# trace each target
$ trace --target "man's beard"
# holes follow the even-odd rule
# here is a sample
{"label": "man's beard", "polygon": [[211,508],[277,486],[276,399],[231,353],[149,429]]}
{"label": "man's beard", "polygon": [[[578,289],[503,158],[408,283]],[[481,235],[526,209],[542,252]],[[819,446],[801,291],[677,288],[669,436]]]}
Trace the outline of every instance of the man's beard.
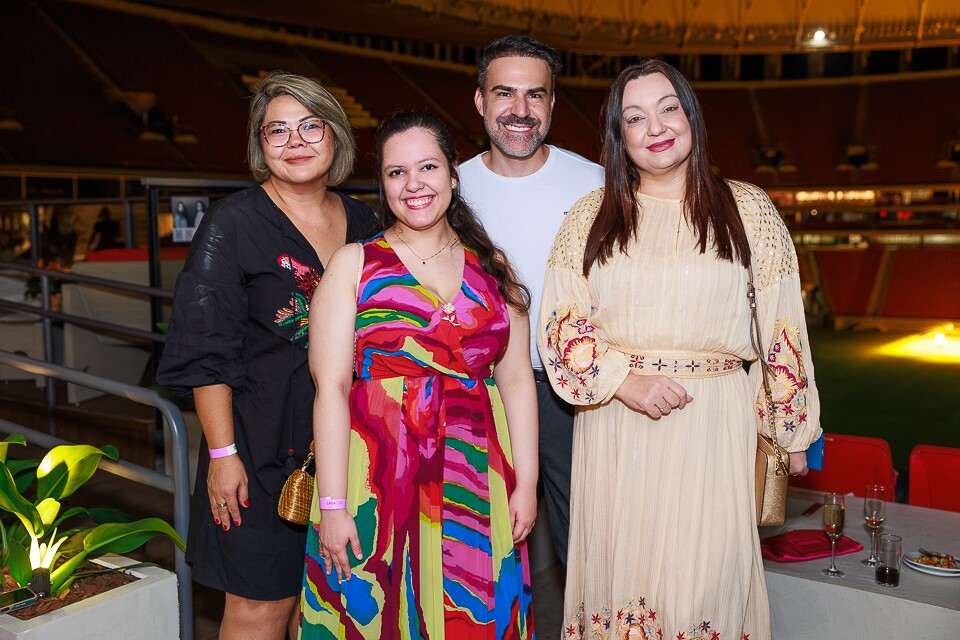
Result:
{"label": "man's beard", "polygon": [[[484,124],[492,145],[496,146],[506,157],[521,159],[530,157],[538,150],[543,143],[552,121],[548,118],[546,125],[541,132],[541,120],[533,117],[520,118],[511,115],[498,118],[493,124],[485,118]],[[530,134],[514,134],[505,129],[506,125],[521,126],[527,126],[532,127]]]}

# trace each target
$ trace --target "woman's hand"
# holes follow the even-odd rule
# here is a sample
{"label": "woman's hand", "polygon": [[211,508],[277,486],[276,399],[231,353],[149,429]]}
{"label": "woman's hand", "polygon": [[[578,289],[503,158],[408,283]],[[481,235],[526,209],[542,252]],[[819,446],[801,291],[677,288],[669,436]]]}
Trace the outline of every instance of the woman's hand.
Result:
{"label": "woman's hand", "polygon": [[237,454],[224,457],[211,459],[207,479],[207,486],[211,509],[215,523],[221,525],[224,531],[228,531],[231,525],[240,526],[242,519],[240,513],[240,506],[248,507],[248,479],[243,464]]}
{"label": "woman's hand", "polygon": [[319,532],[320,553],[324,560],[326,574],[330,575],[332,567],[336,569],[338,582],[342,582],[344,575],[348,580],[352,577],[347,551],[348,543],[356,559],[363,560],[363,555],[355,522],[345,509],[323,510],[320,520]]}
{"label": "woman's hand", "polygon": [[693,399],[680,384],[665,376],[657,375],[643,375],[629,374],[614,395],[630,409],[645,413],[654,419],[658,419],[675,408],[682,409]]}
{"label": "woman's hand", "polygon": [[798,475],[802,476],[807,474],[809,470],[808,468],[807,461],[806,452],[789,453],[789,472],[792,477]]}
{"label": "woman's hand", "polygon": [[523,542],[531,532],[536,520],[537,512],[536,485],[531,488],[516,488],[509,500],[509,511],[512,528],[513,542],[515,546]]}

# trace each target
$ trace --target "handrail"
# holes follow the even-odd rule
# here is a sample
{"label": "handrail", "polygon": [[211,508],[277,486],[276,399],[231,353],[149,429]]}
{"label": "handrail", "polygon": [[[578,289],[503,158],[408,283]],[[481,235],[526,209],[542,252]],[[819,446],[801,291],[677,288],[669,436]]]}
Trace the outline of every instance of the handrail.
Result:
{"label": "handrail", "polygon": [[[0,350],[0,363],[34,374],[83,386],[156,408],[162,415],[172,443],[172,452],[165,452],[172,456],[173,477],[134,464],[101,462],[101,468],[109,472],[172,494],[174,505],[174,529],[186,541],[189,524],[189,495],[188,438],[186,425],[179,409],[169,400],[154,391]],[[175,571],[177,576],[180,608],[180,640],[193,640],[192,571],[186,562],[184,553],[175,548]],[[70,442],[0,419],[0,433],[21,433],[30,443],[49,448]]]}
{"label": "handrail", "polygon": [[[167,338],[163,334],[102,321],[92,318],[50,310],[46,304],[40,308],[29,304],[0,299],[0,309],[9,309],[42,317],[46,321],[55,320],[70,323],[91,330],[133,338],[154,343],[164,343]],[[54,278],[66,282],[82,283],[107,289],[122,291],[154,298],[173,300],[173,293],[163,289],[69,272],[43,268],[14,262],[0,261],[0,271],[13,271],[25,274],[35,274],[44,279]]]}
{"label": "handrail", "polygon": [[[93,204],[124,204],[128,202],[145,202],[145,196],[112,197],[92,196],[93,197],[84,197],[34,198],[11,200],[4,200],[0,201],[0,206],[9,208],[35,205],[42,206],[73,205],[86,203]],[[30,171],[20,173],[30,174]]]}
{"label": "handrail", "polygon": [[146,295],[173,300],[173,293],[165,289],[152,287],[126,282],[75,273],[71,271],[64,271],[39,267],[16,262],[0,261],[0,269],[19,270],[31,274],[50,277],[59,280],[69,282],[75,282]]}

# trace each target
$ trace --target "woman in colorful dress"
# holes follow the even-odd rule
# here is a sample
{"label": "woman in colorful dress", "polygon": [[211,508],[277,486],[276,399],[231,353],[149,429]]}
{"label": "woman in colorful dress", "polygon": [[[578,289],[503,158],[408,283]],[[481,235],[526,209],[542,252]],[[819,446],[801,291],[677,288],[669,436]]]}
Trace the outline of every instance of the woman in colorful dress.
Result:
{"label": "woman in colorful dress", "polygon": [[319,447],[316,497],[308,541],[302,601],[302,638],[469,640],[473,638],[533,638],[529,573],[525,540],[536,518],[537,422],[536,392],[527,347],[529,294],[458,193],[453,137],[436,115],[407,111],[383,121],[376,132],[382,233],[371,240],[338,250],[316,295],[310,322],[310,361],[316,384],[315,437]]}
{"label": "woman in colorful dress", "polygon": [[[569,211],[549,258],[537,341],[556,391],[578,407],[575,424],[571,520],[563,637],[707,640],[765,640],[770,638],[769,611],[757,532],[754,496],[754,464],[757,428],[767,429],[760,367],[751,344],[747,267],[752,265],[758,299],[762,350],[772,373],[777,437],[790,453],[791,473],[806,473],[805,449],[820,435],[819,406],[801,300],[796,254],[788,231],[768,197],[757,186],[723,180],[711,170],[700,106],[686,78],[661,60],[648,60],[624,70],[611,89],[605,116],[605,188],[584,197]],[[743,364],[754,359],[748,375]]]}
{"label": "woman in colorful dress", "polygon": [[177,284],[170,328],[157,380],[180,394],[193,395],[203,432],[191,512],[187,554],[196,582],[227,593],[220,638],[279,640],[298,629],[298,595],[301,585],[306,527],[290,524],[277,516],[277,503],[285,479],[307,456],[312,435],[312,398],[314,390],[308,367],[306,325],[311,297],[335,249],[373,234],[374,217],[367,206],[332,189],[347,179],[353,169],[356,149],[348,118],[333,96],[317,83],[305,77],[277,72],[265,78],[252,98],[248,134],[248,165],[259,184],[216,202],[204,216]]}

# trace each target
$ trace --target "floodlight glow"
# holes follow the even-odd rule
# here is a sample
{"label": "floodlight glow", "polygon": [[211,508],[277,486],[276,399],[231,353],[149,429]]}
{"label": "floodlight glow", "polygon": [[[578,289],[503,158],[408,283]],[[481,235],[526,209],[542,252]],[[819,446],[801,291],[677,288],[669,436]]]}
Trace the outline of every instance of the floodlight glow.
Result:
{"label": "floodlight glow", "polygon": [[876,349],[877,354],[895,357],[909,358],[921,361],[943,363],[960,363],[960,332],[955,329],[952,323],[923,334],[917,334],[900,339]]}
{"label": "floodlight glow", "polygon": [[824,31],[825,30],[819,29],[814,33],[813,38],[815,41],[819,42],[824,40],[826,36],[826,35]]}

